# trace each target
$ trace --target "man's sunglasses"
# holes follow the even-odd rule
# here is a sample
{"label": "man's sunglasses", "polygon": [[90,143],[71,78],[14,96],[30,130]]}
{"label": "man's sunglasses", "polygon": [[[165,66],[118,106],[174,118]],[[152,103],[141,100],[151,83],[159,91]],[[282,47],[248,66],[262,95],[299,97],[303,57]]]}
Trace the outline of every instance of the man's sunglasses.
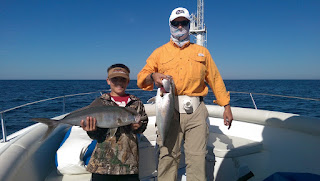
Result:
{"label": "man's sunglasses", "polygon": [[182,26],[186,26],[189,25],[190,21],[185,20],[183,21],[171,21],[171,25],[177,27],[180,25]]}

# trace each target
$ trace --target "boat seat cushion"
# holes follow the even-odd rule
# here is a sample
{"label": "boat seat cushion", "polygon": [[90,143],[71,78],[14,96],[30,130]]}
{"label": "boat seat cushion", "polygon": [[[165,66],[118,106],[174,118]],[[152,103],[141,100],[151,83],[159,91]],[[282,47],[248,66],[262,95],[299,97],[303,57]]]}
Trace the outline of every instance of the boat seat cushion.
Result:
{"label": "boat seat cushion", "polygon": [[260,142],[255,141],[243,138],[232,136],[230,136],[223,134],[218,133],[210,132],[208,142],[208,154],[211,155],[222,158],[230,158],[243,156],[255,153],[262,151],[263,147],[262,143]]}
{"label": "boat seat cushion", "polygon": [[88,163],[90,159],[92,153],[95,147],[96,141],[92,140],[82,128],[78,126],[72,126],[68,131],[65,136],[59,148],[56,153],[56,165],[57,169],[60,174],[80,174],[89,173],[85,167]]}
{"label": "boat seat cushion", "polygon": [[91,173],[81,174],[76,174],[78,175],[72,174],[74,175],[70,175],[64,174],[66,175],[60,175],[56,169],[55,169],[46,177],[45,181],[90,181],[91,179]]}

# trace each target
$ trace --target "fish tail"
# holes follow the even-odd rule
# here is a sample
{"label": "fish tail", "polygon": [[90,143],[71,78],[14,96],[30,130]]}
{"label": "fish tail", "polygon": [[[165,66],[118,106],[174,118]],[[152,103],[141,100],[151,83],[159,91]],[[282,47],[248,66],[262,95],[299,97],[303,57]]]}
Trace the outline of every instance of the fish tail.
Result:
{"label": "fish tail", "polygon": [[31,120],[33,121],[42,123],[47,125],[48,127],[48,128],[45,134],[42,138],[41,141],[45,140],[56,127],[58,126],[59,122],[59,121],[53,119],[43,118],[32,118]]}
{"label": "fish tail", "polygon": [[116,132],[117,132],[118,128],[112,128],[108,130],[110,134],[110,138],[111,137],[115,136]]}

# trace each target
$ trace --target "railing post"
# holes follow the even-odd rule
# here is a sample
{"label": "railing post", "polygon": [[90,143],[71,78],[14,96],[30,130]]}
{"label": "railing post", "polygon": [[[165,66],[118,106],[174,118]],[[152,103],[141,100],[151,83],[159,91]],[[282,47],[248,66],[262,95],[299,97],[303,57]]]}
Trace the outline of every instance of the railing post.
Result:
{"label": "railing post", "polygon": [[253,98],[252,94],[250,92],[250,96],[254,105],[255,109],[257,109],[257,107]]}
{"label": "railing post", "polygon": [[65,100],[66,96],[64,94],[63,99],[63,115],[65,112]]}
{"label": "railing post", "polygon": [[6,128],[5,124],[4,117],[3,113],[1,113],[1,122],[2,128],[3,142],[7,142],[7,138],[6,137],[7,133],[6,132]]}

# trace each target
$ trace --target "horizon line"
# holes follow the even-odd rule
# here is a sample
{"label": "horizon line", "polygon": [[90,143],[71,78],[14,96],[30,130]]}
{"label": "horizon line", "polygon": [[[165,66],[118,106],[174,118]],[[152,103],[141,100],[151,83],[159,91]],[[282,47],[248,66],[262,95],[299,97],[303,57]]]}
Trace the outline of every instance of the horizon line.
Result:
{"label": "horizon line", "polygon": [[[0,81],[106,81],[106,79],[0,79]],[[315,79],[305,78],[300,79],[290,78],[281,78],[277,79],[273,78],[265,79],[260,78],[262,79],[223,79],[224,81],[229,80],[227,81],[234,80],[320,80],[320,79],[316,78]],[[130,81],[137,81],[137,79],[130,79]]]}

